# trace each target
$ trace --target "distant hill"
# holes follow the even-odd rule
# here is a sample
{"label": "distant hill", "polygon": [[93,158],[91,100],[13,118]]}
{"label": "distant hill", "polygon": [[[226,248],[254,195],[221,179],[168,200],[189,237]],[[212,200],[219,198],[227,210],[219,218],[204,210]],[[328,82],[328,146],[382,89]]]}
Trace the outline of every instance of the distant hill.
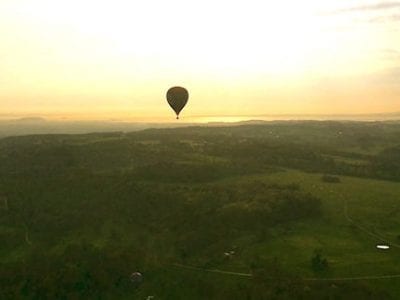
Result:
{"label": "distant hill", "polygon": [[191,123],[181,123],[177,124],[173,123],[150,123],[128,122],[100,121],[62,121],[46,120],[45,118],[37,117],[32,118],[24,118],[9,120],[0,120],[0,137],[25,135],[38,134],[80,134],[96,132],[115,132],[120,131],[125,132],[136,131],[151,128],[166,128],[187,126],[194,125]]}
{"label": "distant hill", "polygon": [[[49,120],[40,116],[36,117],[9,118],[5,119],[6,116],[2,115],[0,121],[0,137],[24,135],[37,134],[79,134],[97,132],[117,132],[115,131],[125,132],[136,131],[151,128],[178,128],[191,126],[214,127],[239,126],[242,125],[259,125],[273,122],[304,121],[310,121],[314,120],[327,121],[400,121],[400,112],[392,113],[363,114],[333,115],[262,115],[256,116],[252,119],[236,122],[223,122],[225,121],[202,123],[204,122],[179,122],[163,123],[129,122],[106,120],[88,121],[76,120],[78,121],[66,120]],[[190,120],[197,120],[193,116]],[[225,120],[222,115],[221,120]]]}
{"label": "distant hill", "polygon": [[46,119],[41,117],[24,117],[26,118],[21,118],[13,120],[11,121],[21,123],[41,122],[46,122]]}

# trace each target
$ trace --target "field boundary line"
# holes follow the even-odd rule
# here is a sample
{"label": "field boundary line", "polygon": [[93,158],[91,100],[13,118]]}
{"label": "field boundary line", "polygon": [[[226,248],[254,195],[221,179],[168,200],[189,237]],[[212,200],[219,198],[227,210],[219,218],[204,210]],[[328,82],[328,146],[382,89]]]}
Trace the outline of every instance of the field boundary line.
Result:
{"label": "field boundary line", "polygon": [[347,198],[342,196],[344,200],[344,215],[347,221],[349,222],[355,226],[369,236],[379,240],[380,241],[394,247],[399,248],[400,248],[400,245],[396,243],[391,241],[385,237],[381,235],[375,233],[369,230],[363,226],[358,222],[351,218],[348,213],[348,202]]}
{"label": "field boundary line", "polygon": [[[297,279],[305,281],[347,281],[368,280],[372,280],[393,279],[400,278],[400,274],[393,274],[391,275],[379,275],[348,277],[323,278],[305,277],[282,278],[280,277],[264,277],[262,278],[273,280],[280,280]],[[227,271],[216,269],[209,269],[180,264],[172,264],[172,266],[184,269],[213,273],[221,274],[226,275],[231,275],[250,278],[254,278],[254,274],[250,273],[243,273]]]}
{"label": "field boundary line", "polygon": [[245,277],[253,277],[253,274],[249,273],[243,273],[237,272],[227,271],[216,269],[210,269],[202,268],[191,266],[179,264],[173,264],[173,266],[181,268],[193,270],[206,272],[223,274],[230,275]]}

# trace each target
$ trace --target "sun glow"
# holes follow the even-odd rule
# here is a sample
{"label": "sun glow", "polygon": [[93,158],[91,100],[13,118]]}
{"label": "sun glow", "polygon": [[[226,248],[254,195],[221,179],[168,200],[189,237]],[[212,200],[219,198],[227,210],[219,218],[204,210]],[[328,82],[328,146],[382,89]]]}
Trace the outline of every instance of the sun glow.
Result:
{"label": "sun glow", "polygon": [[[343,111],[350,107],[346,103],[351,98],[378,95],[385,91],[385,110],[392,110],[400,87],[369,87],[360,76],[396,67],[392,61],[379,58],[380,48],[389,48],[396,55],[400,39],[395,43],[396,30],[386,30],[388,26],[373,27],[356,23],[346,15],[328,16],[324,12],[338,9],[333,1],[204,0],[200,1],[176,0],[165,1],[157,0],[137,1],[117,0],[111,1],[2,0],[0,4],[0,33],[3,37],[0,52],[1,81],[0,94],[2,101],[1,111],[59,112],[63,110],[71,112],[93,112],[120,111],[120,115],[132,110],[138,115],[164,115],[168,108],[160,108],[160,102],[169,86],[185,85],[197,101],[190,103],[192,113],[213,115],[256,114],[262,110],[284,113],[324,112],[333,96],[338,96],[337,105]],[[354,110],[362,111],[359,103],[354,105]],[[349,1],[348,5],[358,5],[360,1]],[[228,107],[224,105],[228,100],[233,104]]]}
{"label": "sun glow", "polygon": [[[17,11],[26,28],[34,26],[29,36],[39,42],[36,46],[51,53],[52,48],[59,46],[64,50],[56,54],[73,59],[78,63],[104,58],[104,63],[115,62],[120,72],[129,73],[133,70],[145,73],[150,69],[157,68],[157,75],[163,75],[158,71],[174,69],[187,73],[209,73],[210,71],[230,77],[234,71],[250,73],[267,72],[295,72],[316,61],[318,49],[317,44],[326,47],[330,46],[319,27],[318,18],[315,14],[315,3],[311,2],[307,5],[285,1],[195,1],[79,1],[75,0],[62,2],[38,0],[39,1],[16,1]],[[52,45],[40,44],[38,34],[52,39]]]}

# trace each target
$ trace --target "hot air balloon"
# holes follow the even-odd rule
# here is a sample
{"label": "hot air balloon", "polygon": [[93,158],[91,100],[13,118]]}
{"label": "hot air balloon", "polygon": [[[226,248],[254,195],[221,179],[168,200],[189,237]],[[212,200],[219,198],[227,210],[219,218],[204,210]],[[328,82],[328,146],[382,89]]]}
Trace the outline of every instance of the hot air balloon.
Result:
{"label": "hot air balloon", "polygon": [[171,88],[167,91],[166,97],[168,102],[171,107],[175,112],[177,116],[176,119],[179,119],[179,114],[183,108],[184,108],[187,103],[189,95],[188,91],[185,88],[176,86]]}

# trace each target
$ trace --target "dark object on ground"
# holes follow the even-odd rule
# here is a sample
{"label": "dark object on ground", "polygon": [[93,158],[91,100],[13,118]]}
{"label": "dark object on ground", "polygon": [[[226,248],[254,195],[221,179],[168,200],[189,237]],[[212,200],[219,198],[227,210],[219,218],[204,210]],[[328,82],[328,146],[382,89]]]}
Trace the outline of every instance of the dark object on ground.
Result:
{"label": "dark object on ground", "polygon": [[340,177],[331,175],[326,175],[326,174],[322,176],[321,179],[323,182],[332,183],[339,183],[341,182]]}

